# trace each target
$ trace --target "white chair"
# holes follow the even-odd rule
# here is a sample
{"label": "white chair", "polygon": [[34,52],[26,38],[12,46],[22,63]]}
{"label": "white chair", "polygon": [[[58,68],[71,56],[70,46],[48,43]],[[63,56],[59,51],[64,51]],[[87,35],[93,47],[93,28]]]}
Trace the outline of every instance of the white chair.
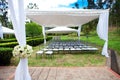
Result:
{"label": "white chair", "polygon": [[38,55],[42,57],[44,52],[41,50],[39,51],[37,51],[36,53],[36,57],[37,59],[37,55]]}
{"label": "white chair", "polygon": [[53,51],[46,51],[45,53],[46,57],[51,57],[52,58],[53,57],[52,53],[53,55]]}
{"label": "white chair", "polygon": [[64,49],[64,53],[70,53],[70,51],[69,47],[65,47]]}

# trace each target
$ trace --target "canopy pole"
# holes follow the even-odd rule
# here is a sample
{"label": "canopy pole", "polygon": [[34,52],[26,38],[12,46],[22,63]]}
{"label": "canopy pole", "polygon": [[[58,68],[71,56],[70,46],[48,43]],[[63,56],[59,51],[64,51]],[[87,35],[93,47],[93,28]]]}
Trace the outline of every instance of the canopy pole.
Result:
{"label": "canopy pole", "polygon": [[78,40],[80,40],[80,36],[81,30],[81,26],[82,25],[78,26]]}
{"label": "canopy pole", "polygon": [[44,39],[44,44],[46,44],[46,39],[45,28],[46,27],[42,26],[42,31]]}

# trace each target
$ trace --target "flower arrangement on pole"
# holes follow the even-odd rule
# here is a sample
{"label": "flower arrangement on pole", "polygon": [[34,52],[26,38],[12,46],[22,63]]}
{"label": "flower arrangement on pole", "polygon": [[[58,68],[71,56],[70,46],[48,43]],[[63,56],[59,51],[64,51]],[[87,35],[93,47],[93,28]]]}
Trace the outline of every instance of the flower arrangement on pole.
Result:
{"label": "flower arrangement on pole", "polygon": [[27,45],[23,46],[18,45],[14,47],[13,54],[14,57],[26,58],[30,56],[31,55],[33,51],[32,46]]}

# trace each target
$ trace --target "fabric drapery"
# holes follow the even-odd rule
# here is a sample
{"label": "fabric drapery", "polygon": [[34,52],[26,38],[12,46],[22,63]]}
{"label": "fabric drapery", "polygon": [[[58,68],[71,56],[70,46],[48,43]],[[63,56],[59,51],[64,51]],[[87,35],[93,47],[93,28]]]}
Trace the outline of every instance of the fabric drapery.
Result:
{"label": "fabric drapery", "polygon": [[3,39],[3,34],[2,25],[0,23],[0,38]]}
{"label": "fabric drapery", "polygon": [[15,80],[31,80],[30,73],[29,75],[28,68],[28,62],[27,58],[22,58],[24,59],[20,59],[20,61],[16,69],[15,76]]}
{"label": "fabric drapery", "polygon": [[109,11],[107,11],[105,12],[101,14],[100,13],[99,21],[97,27],[97,33],[99,37],[105,41],[102,51],[102,55],[106,55],[104,56],[109,57],[108,54],[108,21],[109,15]]}
{"label": "fabric drapery", "polygon": [[[23,0],[8,0],[8,5],[10,10],[11,18],[15,34],[17,40],[20,46],[22,46],[26,45],[26,40],[25,25],[25,13],[23,3],[24,5]],[[25,59],[20,59],[20,61],[16,69],[15,76],[15,80],[31,80],[31,79],[28,69],[28,62],[27,58],[23,58]]]}

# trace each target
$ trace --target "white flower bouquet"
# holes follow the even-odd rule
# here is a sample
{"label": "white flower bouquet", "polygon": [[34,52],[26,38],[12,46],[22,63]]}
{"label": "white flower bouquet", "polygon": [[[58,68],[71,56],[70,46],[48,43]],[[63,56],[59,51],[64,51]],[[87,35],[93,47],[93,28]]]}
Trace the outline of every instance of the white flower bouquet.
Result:
{"label": "white flower bouquet", "polygon": [[32,46],[27,45],[23,46],[18,45],[14,47],[13,54],[14,57],[26,58],[30,56],[31,55],[33,51]]}

